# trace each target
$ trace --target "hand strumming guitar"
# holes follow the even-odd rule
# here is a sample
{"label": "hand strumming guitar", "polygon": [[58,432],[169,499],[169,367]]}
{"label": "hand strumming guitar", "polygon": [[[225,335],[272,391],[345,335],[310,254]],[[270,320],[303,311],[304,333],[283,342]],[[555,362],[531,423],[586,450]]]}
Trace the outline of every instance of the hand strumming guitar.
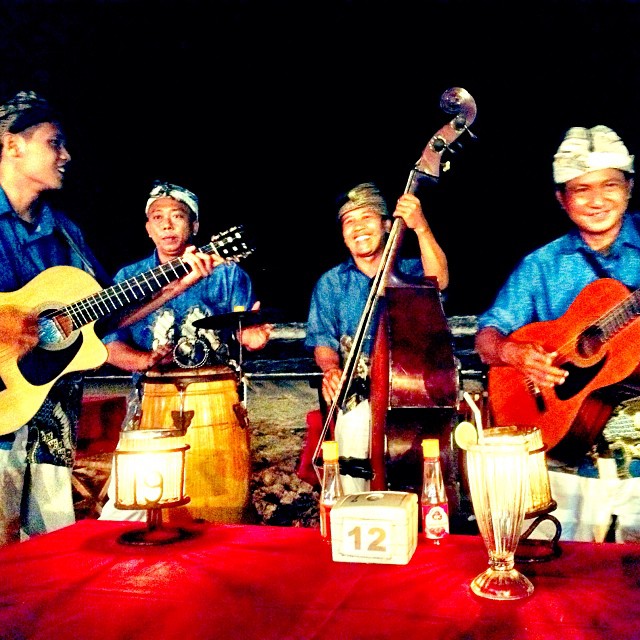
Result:
{"label": "hand strumming guitar", "polygon": [[477,338],[476,348],[483,362],[491,366],[496,365],[509,365],[519,370],[535,385],[540,388],[551,387],[562,384],[568,375],[567,371],[558,367],[553,364],[558,354],[546,352],[541,345],[530,342],[516,342],[509,339],[493,328],[487,327]]}

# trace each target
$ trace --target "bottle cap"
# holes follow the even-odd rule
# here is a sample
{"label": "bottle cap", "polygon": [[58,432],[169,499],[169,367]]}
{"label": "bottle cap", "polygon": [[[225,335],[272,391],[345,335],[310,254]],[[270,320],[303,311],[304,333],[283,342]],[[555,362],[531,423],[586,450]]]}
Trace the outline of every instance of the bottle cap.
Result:
{"label": "bottle cap", "polygon": [[338,453],[338,441],[333,441],[327,440],[322,443],[323,459],[324,462],[333,461],[337,461],[339,456]]}
{"label": "bottle cap", "polygon": [[422,439],[423,456],[426,458],[435,458],[439,457],[439,439]]}

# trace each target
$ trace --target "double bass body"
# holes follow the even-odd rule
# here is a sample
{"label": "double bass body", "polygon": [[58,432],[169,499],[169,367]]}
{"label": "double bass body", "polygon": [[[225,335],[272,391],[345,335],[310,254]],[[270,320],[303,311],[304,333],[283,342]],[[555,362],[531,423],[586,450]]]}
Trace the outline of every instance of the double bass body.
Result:
{"label": "double bass body", "polygon": [[[372,413],[371,462],[374,476],[371,482],[372,490],[420,491],[422,480],[422,457],[421,440],[426,437],[439,438],[445,479],[453,492],[457,493],[455,477],[458,471],[451,448],[451,434],[457,409],[458,379],[452,336],[442,307],[438,286],[432,279],[426,278],[422,284],[399,282],[387,286],[380,302],[379,318],[371,360],[371,409]],[[449,497],[454,505],[456,494]]]}

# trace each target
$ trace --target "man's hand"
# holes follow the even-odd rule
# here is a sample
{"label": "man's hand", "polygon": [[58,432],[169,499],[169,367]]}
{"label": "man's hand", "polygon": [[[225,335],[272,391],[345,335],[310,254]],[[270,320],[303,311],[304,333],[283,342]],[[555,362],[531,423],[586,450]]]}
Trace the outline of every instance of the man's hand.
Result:
{"label": "man's hand", "polygon": [[322,395],[327,405],[331,405],[336,397],[340,387],[340,383],[342,375],[342,370],[338,368],[332,368],[323,372],[322,387]]}
{"label": "man's hand", "polygon": [[558,352],[546,352],[540,345],[533,343],[521,343],[505,340],[499,348],[499,356],[501,361],[518,369],[536,385],[540,388],[547,387],[552,387],[563,383],[568,374],[566,370],[559,368],[553,364]]}
{"label": "man's hand", "polygon": [[343,371],[340,365],[340,358],[339,353],[326,346],[316,346],[314,349],[314,358],[318,367],[323,371],[323,376],[321,390],[323,398],[328,405],[332,404],[340,389],[340,383]]}
{"label": "man's hand", "polygon": [[225,258],[216,254],[208,254],[197,251],[196,247],[192,245],[186,248],[182,257],[183,261],[191,267],[191,272],[179,280],[185,288],[210,275],[215,267],[225,262]]}
{"label": "man's hand", "polygon": [[37,315],[34,313],[24,311],[12,305],[6,305],[0,311],[0,344],[11,346],[12,349],[16,349],[18,356],[24,355],[38,344],[39,340],[38,332]]}
{"label": "man's hand", "polygon": [[420,200],[414,194],[406,193],[401,196],[397,201],[396,208],[394,212],[394,217],[399,217],[403,219],[408,228],[415,230],[428,229],[428,225],[421,206]]}
{"label": "man's hand", "polygon": [[554,352],[547,352],[541,345],[530,342],[516,342],[503,335],[495,327],[485,327],[477,333],[475,341],[475,348],[482,361],[490,366],[508,365],[517,369],[539,388],[556,386],[563,383],[569,373],[553,364],[558,354]]}
{"label": "man's hand", "polygon": [[[247,350],[252,351],[262,349],[268,343],[273,328],[272,324],[264,323],[266,324],[255,325],[241,330],[237,336],[238,340]],[[260,303],[258,300],[253,306],[251,311],[259,311],[260,307]]]}
{"label": "man's hand", "polygon": [[173,345],[167,344],[154,349],[156,350],[149,351],[147,355],[148,359],[144,370],[148,370],[158,365],[171,363],[173,359]]}

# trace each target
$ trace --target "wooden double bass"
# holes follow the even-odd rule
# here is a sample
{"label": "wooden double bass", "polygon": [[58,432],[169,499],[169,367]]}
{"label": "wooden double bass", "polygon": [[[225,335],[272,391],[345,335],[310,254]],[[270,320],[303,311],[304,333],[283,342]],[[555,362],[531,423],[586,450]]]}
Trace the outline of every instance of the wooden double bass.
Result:
{"label": "wooden double bass", "polygon": [[[366,338],[374,332],[374,340],[370,360],[371,447],[372,490],[395,490],[420,491],[422,475],[422,456],[420,443],[423,437],[439,437],[442,452],[451,450],[445,426],[450,424],[457,405],[458,383],[452,337],[442,306],[436,278],[426,277],[413,281],[395,271],[395,264],[406,227],[402,218],[395,218],[387,240],[378,270],[372,281],[369,295],[344,367],[338,393],[328,410],[321,437],[314,455],[314,467],[322,440],[335,422],[338,410],[343,407]],[[409,176],[405,193],[415,193],[422,180],[437,182],[440,172],[443,152],[466,131],[475,119],[476,105],[471,95],[463,88],[452,88],[443,93],[440,102],[441,109],[455,116],[431,138]],[[445,475],[448,466],[445,458]]]}

